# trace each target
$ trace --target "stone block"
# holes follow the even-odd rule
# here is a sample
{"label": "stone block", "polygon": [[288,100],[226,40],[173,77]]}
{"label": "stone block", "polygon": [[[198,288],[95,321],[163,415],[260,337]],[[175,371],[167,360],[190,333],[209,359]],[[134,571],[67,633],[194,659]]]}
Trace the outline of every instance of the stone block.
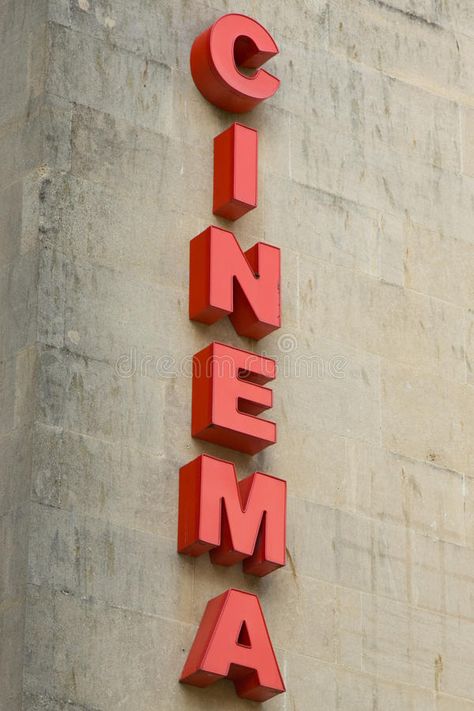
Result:
{"label": "stone block", "polygon": [[15,361],[11,359],[7,361],[0,362],[0,392],[2,403],[2,407],[0,411],[0,432],[3,437],[14,429],[15,425]]}
{"label": "stone block", "polygon": [[470,538],[467,534],[467,511],[471,497],[464,475],[431,464],[412,460],[363,443],[349,441],[347,445],[347,467],[349,481],[348,488],[354,492],[354,508],[381,521],[395,524],[400,527],[412,529],[425,535],[452,542],[463,543]]}
{"label": "stone block", "polygon": [[380,246],[376,213],[337,196],[275,176],[267,176],[265,183],[265,234],[270,242],[283,243],[290,234],[290,247],[300,255],[302,263],[311,257],[356,270],[375,276],[379,274],[379,252]]}
{"label": "stone block", "polygon": [[0,608],[2,615],[7,614],[9,609],[21,605],[25,594],[27,578],[28,544],[28,522],[29,514],[28,503],[25,503],[0,516],[0,548],[1,552],[0,561]]}
{"label": "stone block", "polygon": [[211,24],[219,16],[206,2],[196,2],[193,10],[187,3],[180,0],[172,4],[166,3],[159,6],[148,6],[145,11],[140,0],[119,0],[112,6],[105,0],[89,0],[74,3],[71,8],[71,25],[76,32],[84,37],[91,36],[99,44],[111,43],[119,49],[143,58],[148,57],[158,62],[167,63],[169,66],[188,71],[189,51],[194,37],[207,26],[205,23]]}
{"label": "stone block", "polygon": [[428,23],[434,23],[438,18],[438,9],[436,0],[384,0],[384,4],[386,7],[405,14],[415,22],[424,21]]}
{"label": "stone block", "polygon": [[447,696],[443,694],[437,697],[436,711],[471,711],[474,707],[474,703],[470,701],[452,696]]}
{"label": "stone block", "polygon": [[337,525],[338,513],[332,509],[320,506],[311,502],[289,497],[287,518],[288,522],[287,539],[287,544],[293,567],[297,575],[302,575],[333,583],[337,581],[338,571],[336,565],[336,540],[338,536],[339,552],[343,547],[343,543],[338,535]]}
{"label": "stone block", "polygon": [[359,672],[363,672],[363,648],[365,637],[365,631],[363,623],[362,606],[362,593],[348,588],[339,587],[336,594],[337,618],[337,663],[339,668],[348,668]]}
{"label": "stone block", "polygon": [[24,37],[40,23],[45,21],[47,16],[47,0],[39,0],[34,3],[30,3],[29,0],[5,0],[0,7],[0,22],[2,45],[3,47],[5,41],[11,38]]}
{"label": "stone block", "polygon": [[[34,696],[49,694],[57,703],[66,701],[88,710],[110,711],[124,707],[132,699],[135,708],[154,708],[167,711],[170,707],[200,709],[204,703],[206,708],[217,711],[224,707],[232,711],[251,706],[250,702],[243,702],[236,696],[232,685],[224,682],[205,691],[179,685],[177,677],[183,665],[195,633],[195,626],[152,615],[145,615],[133,610],[113,607],[91,600],[82,600],[63,593],[52,593],[43,589],[32,588],[29,603],[30,613],[26,639],[27,651],[27,665],[25,677],[26,692]],[[49,643],[52,618],[55,622],[54,646]],[[43,645],[44,655],[31,654],[38,643]]]}
{"label": "stone block", "polygon": [[406,226],[403,220],[385,211],[379,218],[379,230],[378,234],[380,249],[380,275],[383,281],[403,287],[409,285],[404,283],[406,282],[404,257],[405,241],[404,237],[406,230]]}
{"label": "stone block", "polygon": [[94,437],[45,426],[37,426],[35,433],[32,491],[35,501],[81,515],[88,515],[114,526],[119,526],[175,540],[177,527],[178,469],[184,462],[166,459],[140,449],[105,441]]}
{"label": "stone block", "polygon": [[0,435],[11,433],[15,430],[31,423],[35,413],[33,405],[34,397],[36,358],[35,348],[33,346],[18,353],[17,357],[0,363],[0,394],[2,398],[2,411],[0,419]]}
{"label": "stone block", "polygon": [[67,27],[71,25],[71,3],[67,0],[49,0],[48,7],[48,21],[63,25]]}
{"label": "stone block", "polygon": [[[378,357],[346,346],[333,340],[327,340],[324,332],[312,325],[304,326],[301,332],[271,336],[266,340],[269,344],[267,353],[278,353],[278,342],[281,350],[278,360],[280,373],[287,373],[286,377],[281,376],[275,382],[275,405],[272,413],[286,427],[286,422],[304,431],[310,421],[315,429],[342,436],[360,438],[374,442],[380,442],[380,397],[379,362]],[[277,341],[276,347],[271,346],[273,340]],[[302,310],[306,320],[307,310]],[[325,407],[319,406],[324,401]]]}
{"label": "stone block", "polygon": [[411,593],[413,604],[419,607],[445,613],[445,584],[442,571],[445,566],[445,556],[447,548],[441,541],[426,536],[414,535],[411,539],[411,549],[412,563],[411,580],[412,588]]}
{"label": "stone block", "polygon": [[377,701],[382,709],[389,711],[397,711],[400,709],[405,709],[411,711],[435,711],[436,698],[434,693],[428,690],[418,688],[411,686],[399,685],[377,682],[375,685]]}
{"label": "stone block", "polygon": [[373,552],[374,544],[370,523],[368,520],[354,514],[337,511],[333,512],[335,526],[335,534],[332,543],[334,554],[334,561],[337,584],[354,589],[371,591],[375,574],[374,569],[374,556]]}
{"label": "stone block", "polygon": [[102,602],[112,607],[131,609],[148,616],[152,615],[188,622],[192,621],[191,610],[192,589],[194,573],[192,561],[177,555],[175,539],[165,539],[145,531],[139,531],[114,525],[107,521],[99,521],[89,516],[33,504],[31,522],[31,541],[29,553],[29,582],[37,586],[49,586],[68,595]]}
{"label": "stone block", "polygon": [[447,613],[457,618],[466,618],[474,621],[474,600],[472,595],[474,580],[472,569],[474,558],[474,552],[471,546],[467,548],[458,545],[444,544],[444,558],[441,562],[441,573],[440,577],[444,578],[442,582],[445,586],[445,601]]}
{"label": "stone block", "polygon": [[369,673],[376,674],[379,679],[414,685],[415,680],[418,687],[435,690],[435,677],[439,656],[443,650],[443,618],[439,615],[379,597],[362,596],[362,615],[364,636],[362,661],[364,670]]}
{"label": "stone block", "polygon": [[0,324],[1,345],[0,350],[0,359],[5,360],[34,342],[35,335],[37,260],[37,254],[33,252],[26,254],[0,270],[0,300],[2,304],[2,310]]}
{"label": "stone block", "polygon": [[0,72],[0,127],[13,118],[20,116],[25,111],[28,101],[28,53],[25,49],[25,44],[24,37],[12,36],[14,37],[5,43],[2,50],[2,54],[5,58],[1,65]]}
{"label": "stone block", "polygon": [[[166,64],[113,47],[88,35],[72,31],[60,25],[52,25],[50,31],[52,60],[48,77],[48,91],[69,101],[76,102],[124,120],[133,121],[134,125],[160,132],[169,132],[172,120],[171,108],[171,69]],[[74,61],[77,56],[81,57],[81,63]]]}
{"label": "stone block", "polygon": [[2,269],[8,264],[12,262],[19,252],[19,241],[18,236],[21,232],[22,210],[22,183],[19,181],[11,185],[0,191],[0,269]]}
{"label": "stone block", "polygon": [[374,594],[392,598],[403,602],[411,600],[409,586],[411,561],[407,533],[403,528],[386,523],[378,522],[373,525],[371,542],[372,566],[367,566],[372,573],[371,589]]}
{"label": "stone block", "polygon": [[111,365],[84,357],[76,356],[68,352],[46,349],[41,352],[39,367],[39,394],[50,393],[46,399],[40,395],[38,403],[38,418],[41,423],[74,431],[110,442],[132,443],[155,454],[162,453],[164,440],[164,385],[156,379],[137,375],[130,378],[121,377]]}
{"label": "stone block", "polygon": [[466,340],[465,344],[466,348],[466,359],[467,377],[467,381],[470,386],[474,386],[474,310],[469,309],[466,315]]}
{"label": "stone block", "polygon": [[473,39],[466,36],[458,37],[436,25],[424,22],[416,22],[407,14],[391,12],[384,2],[376,5],[366,0],[361,0],[349,7],[342,0],[331,4],[329,24],[330,47],[355,61],[365,64],[397,78],[425,89],[458,100],[471,101],[474,75],[472,69],[471,55],[473,51]]}
{"label": "stone block", "polygon": [[0,633],[2,641],[0,648],[0,664],[2,683],[0,694],[0,711],[21,711],[23,656],[23,636],[21,632],[24,625],[24,606],[20,603],[3,605],[0,615]]}
{"label": "stone block", "polygon": [[34,170],[41,160],[43,153],[43,145],[40,118],[40,99],[32,102],[28,117],[21,121],[13,119],[5,125],[0,133],[0,188],[6,187]]}
{"label": "stone block", "polygon": [[0,461],[0,515],[10,512],[29,500],[30,492],[32,457],[31,445],[32,437],[30,427],[19,427],[0,437],[0,446],[2,453]]}
{"label": "stone block", "polygon": [[[166,354],[172,355],[177,351],[173,336],[175,325],[180,319],[179,305],[185,300],[184,294],[180,291],[141,280],[127,280],[121,272],[78,262],[66,262],[60,253],[53,251],[48,256],[51,270],[49,274],[43,269],[47,302],[43,310],[45,322],[44,334],[45,342],[51,345],[60,345],[61,335],[69,351],[115,365],[124,354],[128,354],[133,349],[144,356],[159,358]],[[63,288],[55,291],[54,286],[63,282]],[[51,334],[53,323],[56,327]]]}
{"label": "stone block", "polygon": [[472,469],[473,458],[469,443],[471,441],[472,419],[470,415],[474,406],[474,393],[471,388],[453,383],[440,378],[401,366],[385,363],[382,370],[383,393],[382,406],[382,427],[384,444],[388,448],[405,456],[429,462],[461,473]]}
{"label": "stone block", "polygon": [[370,163],[375,165],[374,159],[380,146],[385,145],[394,156],[409,162],[431,164],[447,171],[460,172],[461,142],[459,118],[459,108],[455,102],[422,90],[418,87],[379,72],[368,71],[360,68],[362,95],[361,105],[357,113],[361,126],[357,132],[364,142],[365,157]]}
{"label": "stone block", "polygon": [[316,697],[326,711],[336,711],[337,707],[338,690],[335,667],[310,657],[292,653],[287,655],[286,666],[287,698],[294,708],[303,711],[312,711]]}
{"label": "stone block", "polygon": [[[165,205],[169,208],[192,212],[197,217],[201,212],[208,221],[211,217],[212,193],[212,152],[208,149],[204,152],[201,147],[184,146],[181,142],[173,141],[168,137],[145,129],[141,130],[125,120],[84,107],[76,107],[73,114],[72,133],[72,172],[74,176],[112,187],[116,192],[130,196],[146,196],[156,203]],[[183,197],[193,195],[192,204]]]}
{"label": "stone block", "polygon": [[345,343],[418,368],[437,371],[448,379],[465,382],[464,329],[461,309],[451,305],[351,271],[315,261],[306,260],[300,267],[300,293],[302,313],[301,325],[305,330],[312,329],[328,338]]}
{"label": "stone block", "polygon": [[471,276],[474,265],[474,245],[458,239],[452,236],[411,224],[407,228],[404,234],[404,259],[405,283],[408,288],[469,308],[474,298],[474,287]]}
{"label": "stone block", "polygon": [[449,29],[466,35],[472,37],[474,36],[474,9],[469,0],[444,0],[446,1],[438,5],[437,9],[438,13],[438,20],[440,24]]}
{"label": "stone block", "polygon": [[474,651],[473,637],[474,629],[473,621],[452,617],[447,617],[444,631],[445,637],[445,652],[442,656],[441,660],[439,678],[439,687],[441,691],[449,695],[463,697],[468,700],[474,699],[473,678],[471,673]]}

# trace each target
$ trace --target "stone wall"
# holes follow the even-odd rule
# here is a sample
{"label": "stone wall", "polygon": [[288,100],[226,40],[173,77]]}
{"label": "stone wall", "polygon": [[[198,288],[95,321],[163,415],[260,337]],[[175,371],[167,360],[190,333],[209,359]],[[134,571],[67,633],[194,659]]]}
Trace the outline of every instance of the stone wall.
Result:
{"label": "stone wall", "polygon": [[30,485],[32,467],[36,356],[36,331],[38,298],[37,283],[39,253],[38,224],[39,184],[46,160],[53,159],[57,146],[56,139],[46,140],[53,104],[46,100],[44,87],[47,40],[47,9],[45,1],[39,0],[33,4],[19,0],[1,1],[0,6],[0,337],[0,707],[2,711],[21,709],[25,611],[26,604]]}
{"label": "stone wall", "polygon": [[[0,0],[2,41],[0,121],[0,389],[3,400],[0,416],[0,523],[3,548],[0,585],[1,711],[117,711],[232,710],[251,708],[225,682],[203,691],[176,683],[207,600],[232,586],[259,593],[288,691],[264,707],[287,711],[474,711],[474,230],[474,3],[464,0]],[[212,139],[234,119],[202,100],[187,68],[192,39],[221,15],[231,11],[249,13],[272,31],[282,53],[268,65],[282,79],[279,93],[244,118],[260,135],[260,206],[233,226],[243,248],[263,239],[282,248],[283,328],[256,345],[239,337],[227,321],[208,328],[187,320],[189,240],[210,224],[229,225],[212,216]],[[242,477],[257,469],[288,479],[288,567],[261,580],[176,554],[177,469],[204,451],[236,462]],[[253,458],[191,440],[189,358],[213,339],[275,356],[280,364],[272,416],[278,423],[279,443]]]}

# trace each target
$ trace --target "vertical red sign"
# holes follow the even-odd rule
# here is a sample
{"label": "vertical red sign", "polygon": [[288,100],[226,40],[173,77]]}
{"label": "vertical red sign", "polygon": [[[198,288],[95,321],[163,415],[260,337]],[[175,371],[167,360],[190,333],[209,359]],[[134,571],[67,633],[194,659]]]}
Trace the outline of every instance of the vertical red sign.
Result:
{"label": "vertical red sign", "polygon": [[[244,572],[263,577],[285,564],[286,538],[286,481],[258,472],[238,482],[233,463],[204,454],[180,469],[179,497],[178,552],[195,557],[209,552],[212,563],[229,566],[241,561]],[[258,340],[280,327],[280,250],[262,242],[243,253],[233,233],[212,225],[190,242],[189,318],[210,325],[227,315],[239,335]],[[265,385],[276,377],[275,360],[214,341],[193,357],[192,421],[191,436],[252,455],[276,442],[276,424],[259,416],[273,405],[273,392]],[[260,702],[286,691],[257,595],[231,589],[208,602],[179,681],[204,688],[222,678],[232,679],[238,696]],[[280,81],[260,67],[279,51],[269,32],[253,19],[236,13],[223,16],[196,38],[191,51],[191,69],[194,82],[204,97],[218,108],[243,114],[274,94]],[[257,206],[258,131],[239,123],[234,123],[214,139],[214,184],[213,213],[233,222]],[[239,70],[243,67],[256,70],[252,75]]]}

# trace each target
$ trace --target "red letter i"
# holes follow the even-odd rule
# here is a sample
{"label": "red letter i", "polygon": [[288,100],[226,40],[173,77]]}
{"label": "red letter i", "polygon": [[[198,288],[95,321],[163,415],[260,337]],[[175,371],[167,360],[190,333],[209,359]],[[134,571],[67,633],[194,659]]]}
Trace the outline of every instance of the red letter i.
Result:
{"label": "red letter i", "polygon": [[258,134],[256,130],[235,122],[226,130],[214,138],[214,194],[213,213],[232,221],[236,220],[257,206],[258,141]]}

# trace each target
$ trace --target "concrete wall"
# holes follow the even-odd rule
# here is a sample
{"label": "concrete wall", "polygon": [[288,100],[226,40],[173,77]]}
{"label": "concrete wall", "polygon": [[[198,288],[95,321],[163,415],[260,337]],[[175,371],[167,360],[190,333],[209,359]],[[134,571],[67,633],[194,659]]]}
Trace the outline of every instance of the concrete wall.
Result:
{"label": "concrete wall", "polygon": [[[289,692],[264,707],[282,711],[474,711],[474,229],[474,6],[471,0],[60,0],[0,0],[2,88],[9,100],[0,102],[1,413],[1,522],[3,549],[0,589],[2,711],[167,711],[183,709],[214,711],[253,708],[224,683],[204,692],[176,683],[207,600],[232,586],[259,593]],[[188,241],[210,224],[228,224],[212,218],[212,140],[233,118],[207,104],[195,89],[187,65],[193,37],[227,11],[243,11],[268,26],[282,52],[270,65],[283,81],[279,93],[244,119],[260,131],[260,207],[234,225],[242,247],[263,239],[281,247],[283,260],[283,328],[254,347],[280,360],[273,415],[279,424],[279,443],[253,458],[193,441],[190,436],[191,387],[188,358],[214,338],[240,347],[255,346],[236,335],[228,322],[207,328],[187,321]],[[289,480],[288,566],[264,580],[176,556],[177,468],[204,451],[235,461],[242,476],[259,469]]]}
{"label": "concrete wall", "polygon": [[32,447],[34,422],[38,261],[39,257],[38,226],[39,182],[45,160],[53,159],[57,144],[55,136],[46,141],[51,108],[46,99],[44,83],[47,51],[47,3],[42,0],[32,3],[21,0],[1,0],[0,5],[0,384],[0,710],[10,711],[21,707],[25,612],[28,575],[27,571],[30,487],[33,451]]}

